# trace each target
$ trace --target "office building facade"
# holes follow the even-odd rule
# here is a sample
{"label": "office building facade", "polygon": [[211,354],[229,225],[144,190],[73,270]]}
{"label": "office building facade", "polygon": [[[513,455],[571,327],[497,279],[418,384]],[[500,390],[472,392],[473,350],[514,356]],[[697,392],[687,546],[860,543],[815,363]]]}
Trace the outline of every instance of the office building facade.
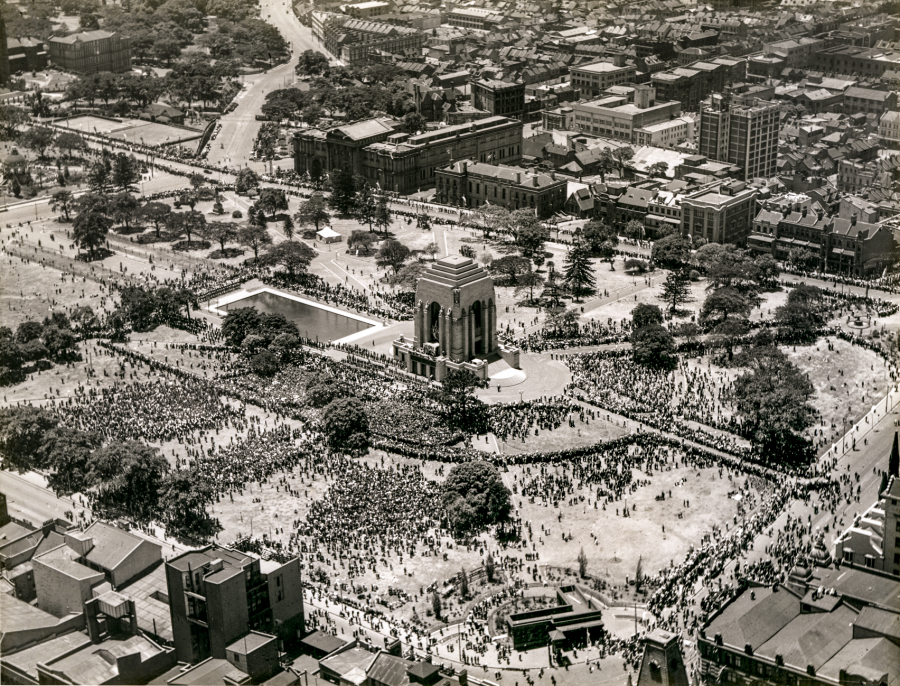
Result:
{"label": "office building facade", "polygon": [[759,177],[769,178],[775,175],[778,150],[778,138],[780,118],[779,107],[777,103],[758,100],[752,105],[738,105],[731,103],[725,96],[715,95],[711,99],[711,104],[702,108],[700,120],[699,154],[713,160],[734,165],[742,169],[742,178],[746,180]]}

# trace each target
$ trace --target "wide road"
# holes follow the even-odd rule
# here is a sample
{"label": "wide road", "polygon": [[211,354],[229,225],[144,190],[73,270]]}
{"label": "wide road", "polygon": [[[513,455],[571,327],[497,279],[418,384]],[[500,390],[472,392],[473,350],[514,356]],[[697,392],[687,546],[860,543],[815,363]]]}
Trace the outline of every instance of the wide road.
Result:
{"label": "wide road", "polygon": [[213,144],[208,157],[210,162],[236,168],[249,165],[258,172],[264,169],[264,163],[249,163],[255,140],[262,122],[256,120],[256,115],[260,113],[267,93],[290,85],[293,81],[297,54],[316,47],[310,28],[302,25],[292,11],[290,3],[279,0],[263,0],[261,7],[261,18],[276,27],[290,46],[293,54],[291,60],[264,73],[244,78],[244,87],[237,97],[238,108],[220,119],[222,128]]}

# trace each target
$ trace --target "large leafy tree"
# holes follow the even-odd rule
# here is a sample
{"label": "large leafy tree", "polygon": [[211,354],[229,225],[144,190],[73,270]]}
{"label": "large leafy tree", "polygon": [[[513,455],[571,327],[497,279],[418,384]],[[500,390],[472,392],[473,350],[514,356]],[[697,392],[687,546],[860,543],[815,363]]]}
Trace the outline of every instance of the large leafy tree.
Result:
{"label": "large leafy tree", "polygon": [[145,204],[141,209],[141,215],[153,224],[156,236],[160,238],[161,226],[165,224],[168,217],[171,213],[171,206],[165,203],[150,201]]}
{"label": "large leafy tree", "polygon": [[535,216],[532,211],[525,209],[513,211],[510,217],[510,222],[513,228],[516,245],[523,256],[534,261],[543,263],[544,242],[549,239],[549,232]]}
{"label": "large leafy tree", "polygon": [[714,324],[733,315],[744,317],[749,316],[752,304],[749,298],[744,294],[732,287],[725,286],[708,293],[700,312],[700,322],[706,324]]}
{"label": "large leafy tree", "polygon": [[112,226],[112,220],[104,214],[95,210],[89,210],[78,213],[73,223],[73,238],[77,246],[82,250],[87,250],[89,259],[94,260],[98,249],[102,247]]}
{"label": "large leafy tree", "polygon": [[332,208],[340,214],[346,216],[353,215],[356,205],[357,182],[350,170],[346,169],[337,169],[332,172],[331,177],[331,188],[330,203]]}
{"label": "large leafy tree", "polygon": [[205,228],[203,234],[206,239],[219,243],[221,251],[224,253],[226,243],[235,239],[238,232],[237,228],[234,223],[218,221],[208,222]]}
{"label": "large leafy tree", "polygon": [[47,436],[58,424],[58,419],[44,409],[26,406],[0,408],[0,451],[4,464],[20,471],[25,471],[38,467],[43,467],[40,450]]}
{"label": "large leafy tree", "polygon": [[316,255],[315,251],[304,243],[287,242],[283,242],[268,250],[264,259],[265,263],[280,265],[286,268],[292,280],[298,271],[305,271]]}
{"label": "large leafy tree", "polygon": [[92,452],[99,448],[102,442],[101,437],[95,433],[76,430],[68,427],[57,426],[46,434],[39,451],[41,464],[52,470],[48,478],[49,485],[57,495],[67,496],[85,490],[88,465]]}
{"label": "large leafy tree", "polygon": [[677,364],[676,345],[673,337],[663,326],[654,323],[637,329],[631,335],[632,354],[635,362],[642,365],[654,368],[666,370],[674,369]]}
{"label": "large leafy tree", "polygon": [[368,183],[363,182],[359,186],[354,198],[353,213],[354,218],[363,226],[368,226],[370,233],[373,229],[373,224],[376,218],[377,204],[373,189]]}
{"label": "large leafy tree", "polygon": [[662,325],[664,320],[662,312],[658,306],[649,304],[641,303],[634,307],[632,311],[632,326],[634,330],[653,324]]}
{"label": "large leafy tree", "polygon": [[581,230],[581,238],[594,255],[601,252],[607,243],[614,247],[618,244],[618,237],[614,228],[605,223],[602,219],[598,219],[588,222]]}
{"label": "large leafy tree", "polygon": [[278,211],[286,211],[288,208],[288,202],[284,191],[276,188],[263,188],[260,192],[259,198],[256,203],[260,212],[267,213],[273,218]]}
{"label": "large leafy tree", "polygon": [[213,488],[205,477],[194,470],[175,470],[165,475],[159,487],[159,501],[161,505],[161,516],[166,528],[167,534],[183,537],[194,540],[207,541],[223,528],[209,515],[206,508],[215,501],[215,493]]}
{"label": "large leafy tree", "polygon": [[364,230],[354,230],[348,239],[347,244],[349,249],[363,249],[367,254],[377,239],[372,233]]}
{"label": "large leafy tree", "polygon": [[89,460],[87,479],[88,484],[97,489],[97,504],[109,517],[123,514],[137,521],[148,521],[157,514],[159,491],[169,467],[168,463],[157,449],[136,441],[113,442],[95,451]]}
{"label": "large leafy tree", "polygon": [[139,181],[140,177],[137,160],[132,156],[127,155],[124,153],[118,153],[115,158],[112,164],[112,184],[125,192],[132,190],[132,186]]}
{"label": "large leafy tree", "polygon": [[330,218],[325,198],[319,193],[314,193],[309,199],[301,203],[294,218],[298,226],[303,227],[313,225],[318,232],[322,223],[327,222]]}
{"label": "large leafy tree", "polygon": [[656,264],[662,267],[676,269],[687,263],[690,256],[690,245],[686,239],[676,234],[672,234],[655,242],[651,252],[651,260]]}
{"label": "large leafy tree", "polygon": [[238,239],[241,244],[253,251],[254,255],[254,261],[259,262],[259,250],[273,242],[265,226],[257,224],[248,224],[238,231]]}
{"label": "large leafy tree", "polygon": [[801,434],[815,422],[816,411],[808,402],[814,391],[812,383],[781,351],[771,346],[752,349],[746,364],[751,370],[737,377],[734,382],[735,409],[742,422],[745,435],[753,440],[762,458],[767,461],[791,465],[801,464],[810,459],[812,452],[808,441]]}
{"label": "large leafy tree", "polygon": [[384,268],[391,267],[396,274],[398,270],[409,257],[411,253],[408,247],[398,241],[393,239],[385,240],[376,256],[376,264],[380,267]]}
{"label": "large leafy tree", "polygon": [[112,218],[123,226],[126,232],[130,232],[132,227],[132,223],[140,221],[141,215],[140,213],[141,207],[138,201],[129,192],[121,192],[111,198],[111,210]]}
{"label": "large leafy tree", "polygon": [[51,210],[55,212],[58,211],[62,211],[66,222],[71,221],[69,212],[73,208],[73,204],[74,197],[71,191],[62,189],[54,192],[51,197]]}
{"label": "large leafy tree", "polygon": [[519,276],[530,270],[530,263],[527,258],[516,255],[507,255],[491,262],[489,268],[492,274],[501,275],[506,279],[507,284],[511,285],[516,284]]}
{"label": "large leafy tree", "polygon": [[433,397],[442,405],[446,421],[452,426],[455,426],[469,433],[479,434],[488,432],[488,421],[486,405],[474,396],[474,390],[486,386],[484,382],[468,370],[454,370],[450,369],[441,383],[441,387],[433,393]]}
{"label": "large leafy tree", "polygon": [[353,397],[335,399],[326,406],[323,411],[323,430],[329,445],[335,449],[355,454],[361,453],[367,449],[370,435],[369,420],[362,402]]}
{"label": "large leafy tree", "polygon": [[496,467],[491,463],[479,460],[466,462],[456,465],[450,470],[442,487],[442,501],[453,528],[461,532],[477,531],[496,524],[502,525],[508,521],[512,507],[510,490],[505,486]]}

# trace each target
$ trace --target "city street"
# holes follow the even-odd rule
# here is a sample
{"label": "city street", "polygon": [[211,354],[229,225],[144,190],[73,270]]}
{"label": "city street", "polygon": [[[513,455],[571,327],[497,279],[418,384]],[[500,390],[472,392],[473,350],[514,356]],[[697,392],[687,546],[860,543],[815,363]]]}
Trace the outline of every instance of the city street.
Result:
{"label": "city street", "polygon": [[289,3],[272,0],[263,0],[261,18],[278,28],[284,38],[291,45],[292,57],[290,61],[261,74],[249,76],[243,79],[244,85],[236,100],[238,104],[236,110],[220,118],[222,128],[209,153],[208,160],[215,164],[223,164],[229,167],[248,166],[257,171],[264,171],[265,165],[261,162],[247,162],[252,155],[254,141],[262,123],[254,118],[260,113],[267,93],[289,86],[293,81],[297,55],[308,49],[316,49],[310,28],[302,25],[294,14]]}

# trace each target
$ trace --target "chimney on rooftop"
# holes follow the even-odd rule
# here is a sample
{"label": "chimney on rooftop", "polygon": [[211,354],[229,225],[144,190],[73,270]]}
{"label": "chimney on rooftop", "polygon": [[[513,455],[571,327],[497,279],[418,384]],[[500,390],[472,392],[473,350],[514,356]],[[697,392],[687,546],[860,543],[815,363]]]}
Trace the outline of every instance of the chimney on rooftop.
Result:
{"label": "chimney on rooftop", "polygon": [[804,218],[806,217],[808,212],[808,208],[805,206],[803,206],[802,211],[802,217]]}
{"label": "chimney on rooftop", "polygon": [[619,67],[626,67],[626,56],[623,54],[617,54],[613,56],[613,62],[614,66]]}
{"label": "chimney on rooftop", "polygon": [[856,225],[858,217],[857,213],[853,212],[855,213],[852,213],[850,221],[851,225],[852,226]]}
{"label": "chimney on rooftop", "polygon": [[538,187],[539,183],[538,176],[536,175],[535,174],[532,178],[533,185],[534,187]]}
{"label": "chimney on rooftop", "polygon": [[516,172],[516,182],[517,184],[521,184],[521,174],[520,172]]}

